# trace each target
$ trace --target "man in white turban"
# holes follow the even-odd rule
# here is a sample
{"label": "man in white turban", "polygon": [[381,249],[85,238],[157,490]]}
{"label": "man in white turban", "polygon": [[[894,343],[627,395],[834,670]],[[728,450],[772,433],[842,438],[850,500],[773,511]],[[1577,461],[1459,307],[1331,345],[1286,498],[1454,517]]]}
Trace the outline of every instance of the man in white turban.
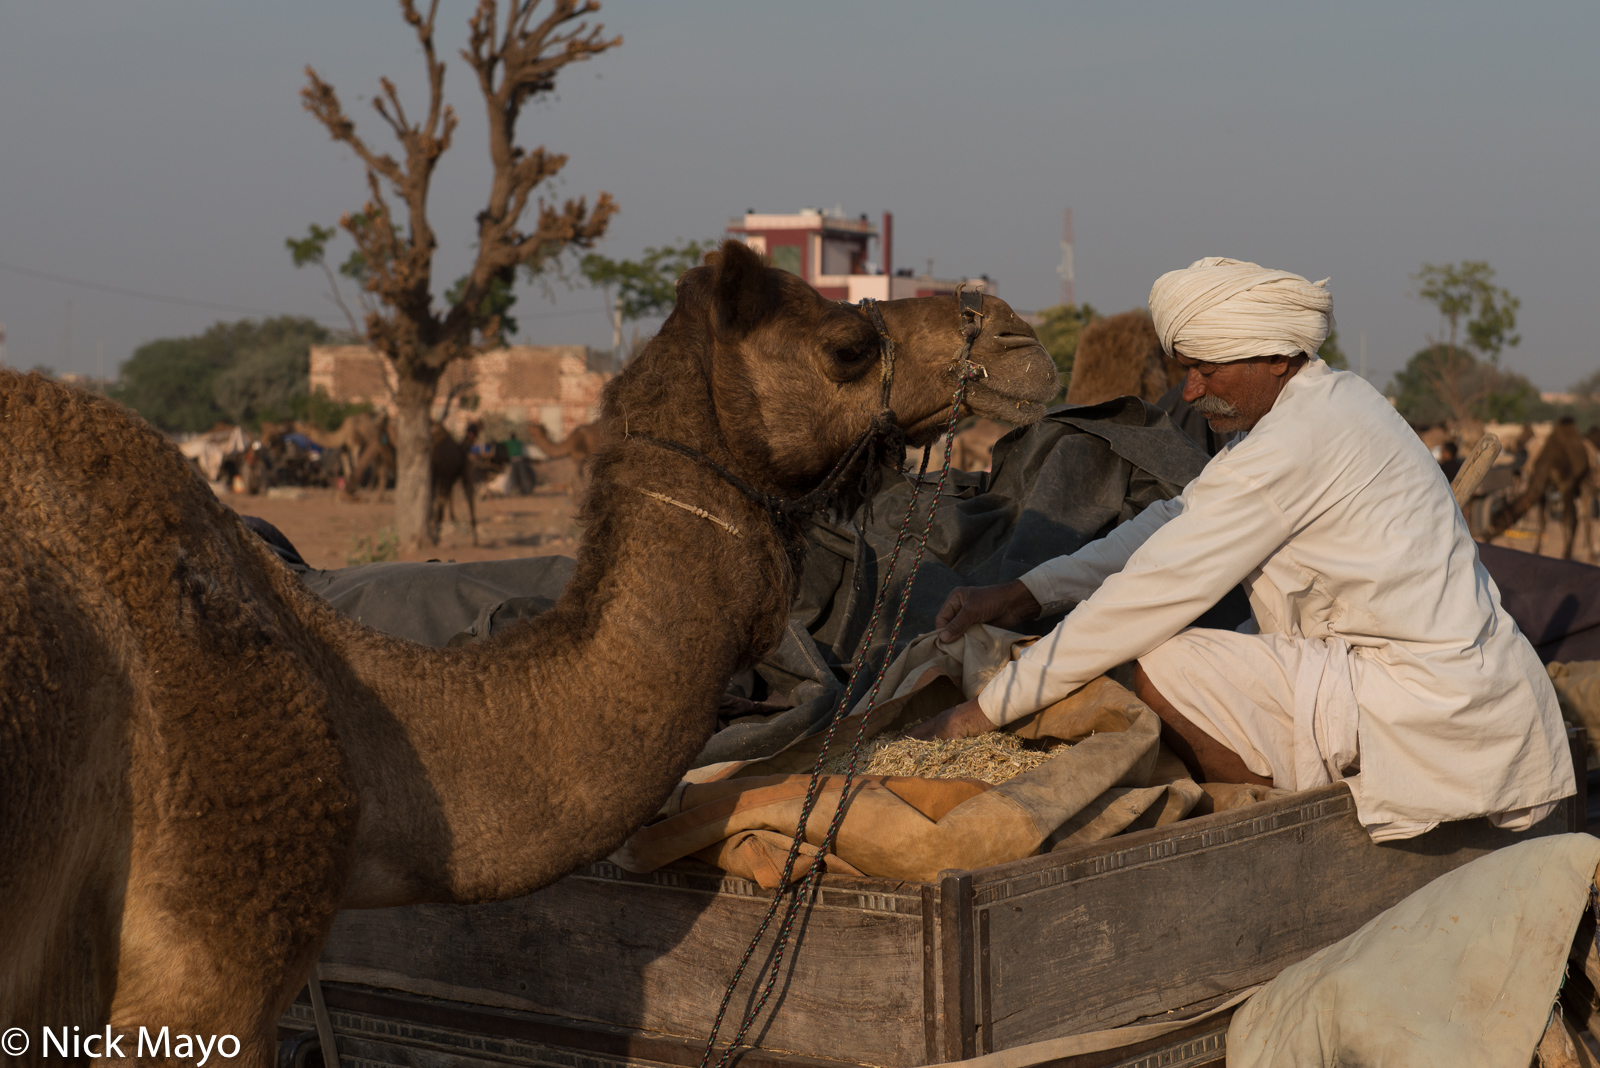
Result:
{"label": "man in white turban", "polygon": [[[1049,561],[1009,584],[955,590],[937,618],[945,641],[984,621],[1004,627],[1071,608],[1064,620],[997,675],[977,697],[922,725],[920,736],[957,737],[994,729],[1048,706],[1108,670],[1136,660],[1135,689],[1163,720],[1163,737],[1200,780],[1265,783],[1299,791],[1342,779],[1350,785],[1361,821],[1375,840],[1412,837],[1446,820],[1485,816],[1506,829],[1522,830],[1550,814],[1576,787],[1554,691],[1535,653],[1503,608],[1436,461],[1385,399],[1359,376],[1334,370],[1315,356],[1333,323],[1327,283],[1230,259],[1208,258],[1156,280],[1149,304],[1164,349],[1188,369],[1182,396],[1218,431],[1235,435],[1179,497],[1159,503],[1076,553]],[[1237,632],[1188,625],[1239,582],[1248,589],[1253,619]]]}

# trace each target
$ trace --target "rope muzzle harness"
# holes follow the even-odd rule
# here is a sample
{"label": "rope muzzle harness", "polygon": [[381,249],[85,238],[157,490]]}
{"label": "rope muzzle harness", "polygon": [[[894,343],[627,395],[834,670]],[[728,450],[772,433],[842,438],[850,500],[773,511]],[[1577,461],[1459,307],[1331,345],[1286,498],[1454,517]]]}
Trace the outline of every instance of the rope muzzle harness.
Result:
{"label": "rope muzzle harness", "polygon": [[[684,456],[705,467],[764,511],[785,546],[794,574],[799,575],[805,547],[805,525],[821,511],[838,507],[853,495],[869,503],[881,485],[883,465],[903,466],[907,438],[890,403],[895,373],[895,348],[876,300],[864,297],[859,304],[880,338],[880,389],[879,410],[817,486],[801,497],[785,498],[756,488],[701,451],[682,443],[637,433],[626,437]],[[962,286],[957,291],[962,343],[955,360],[958,376],[957,392],[952,409],[952,427],[958,419],[968,382],[988,375],[986,370],[970,362],[971,345],[982,329],[982,294]],[[646,494],[699,515],[704,510],[654,493]],[[732,525],[708,513],[703,516],[731,530]],[[918,478],[927,471],[927,453]]]}
{"label": "rope muzzle harness", "polygon": [[[725,1068],[772,996],[802,903],[812,900],[847,807],[866,730],[903,623],[950,466],[954,432],[964,406],[968,385],[988,372],[970,361],[971,347],[983,328],[982,295],[960,286],[957,290],[961,345],[954,362],[958,378],[946,429],[943,461],[882,657],[867,697],[867,709],[850,750],[844,784],[827,832],[799,885],[791,887],[809,819],[821,793],[823,763],[838,727],[852,706],[850,699],[862,672],[912,526],[931,451],[926,449],[864,634],[812,768],[799,820],[774,897],[726,987],[699,1066],[708,1067],[729,1005],[759,945],[788,896],[770,960],[757,972],[754,982],[762,987],[716,1066]],[[881,482],[883,464],[888,459],[903,467],[907,439],[890,404],[895,368],[894,346],[875,300],[865,299],[859,303],[880,337],[881,385],[879,411],[817,487],[799,498],[783,498],[755,488],[703,453],[680,443],[637,434],[632,438],[685,456],[710,470],[765,512],[787,551],[793,572],[798,578],[805,548],[805,524],[823,509],[838,506],[853,485],[868,505]],[[726,522],[690,505],[667,501],[726,526]]]}

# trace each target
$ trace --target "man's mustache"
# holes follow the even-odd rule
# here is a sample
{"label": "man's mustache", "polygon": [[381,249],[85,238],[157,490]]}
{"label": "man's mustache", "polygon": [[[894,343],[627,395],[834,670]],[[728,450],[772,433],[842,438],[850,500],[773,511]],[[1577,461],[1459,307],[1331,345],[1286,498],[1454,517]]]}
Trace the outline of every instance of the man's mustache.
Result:
{"label": "man's mustache", "polygon": [[1208,394],[1191,403],[1191,408],[1205,417],[1238,417],[1241,413],[1235,406],[1219,397]]}

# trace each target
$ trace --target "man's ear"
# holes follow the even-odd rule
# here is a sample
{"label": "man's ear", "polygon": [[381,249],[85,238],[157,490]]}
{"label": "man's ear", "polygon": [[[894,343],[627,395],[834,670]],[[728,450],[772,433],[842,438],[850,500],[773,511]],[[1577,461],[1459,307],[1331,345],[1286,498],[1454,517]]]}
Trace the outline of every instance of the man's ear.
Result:
{"label": "man's ear", "polygon": [[717,275],[714,287],[717,325],[721,331],[741,337],[769,316],[777,298],[777,289],[772,272],[763,262],[760,256],[742,241],[730,239],[723,242],[718,251],[708,258],[708,262],[716,261]]}

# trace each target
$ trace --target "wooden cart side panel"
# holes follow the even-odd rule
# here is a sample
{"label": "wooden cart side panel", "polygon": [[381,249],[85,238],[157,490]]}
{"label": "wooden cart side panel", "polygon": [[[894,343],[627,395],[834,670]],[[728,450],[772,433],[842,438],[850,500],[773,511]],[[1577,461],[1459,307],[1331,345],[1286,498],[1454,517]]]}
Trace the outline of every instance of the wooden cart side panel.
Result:
{"label": "wooden cart side panel", "polygon": [[[323,987],[343,1064],[372,1068],[500,1068],[507,1065],[559,1068],[698,1068],[703,1050],[700,1041],[592,1024],[580,1025],[558,1018],[328,982]],[[855,1068],[849,1063],[756,1049],[742,1052],[737,1068]],[[294,1033],[313,1030],[314,1021],[309,1001],[295,1001],[279,1024],[281,1029]]]}
{"label": "wooden cart side panel", "polygon": [[1567,813],[1561,811],[1524,836],[1496,830],[1484,819],[1445,825],[1418,839],[1375,846],[1359,824],[1347,788],[1338,785],[1266,805],[1248,821],[1227,812],[1194,820],[1192,826],[1132,834],[1117,847],[1042,858],[970,873],[973,913],[977,1052],[984,1053],[1038,1040],[1118,1025],[1269,979],[1282,968],[1337,940],[1432,879],[1483,854],[1530,836],[1564,831]]}
{"label": "wooden cart side panel", "polygon": [[[771,898],[743,880],[689,877],[671,871],[644,878],[600,866],[527,897],[493,905],[342,911],[321,958],[324,979],[704,1040],[731,975]],[[841,888],[837,879],[794,927],[802,947],[786,956],[782,978],[751,1038],[766,1048],[827,1057],[848,1049],[852,1059],[891,1067],[928,1063],[926,902],[920,884],[857,880],[861,889]],[[751,996],[748,978],[730,1007],[722,1038],[730,1039]],[[750,968],[768,959],[776,922]]]}
{"label": "wooden cart side panel", "polygon": [[922,1011],[925,1064],[942,1063],[942,1045],[941,980],[942,961],[939,951],[941,926],[938,888],[930,884],[924,884],[919,887],[922,905]]}
{"label": "wooden cart side panel", "polygon": [[975,1055],[976,1027],[975,1001],[976,989],[972,951],[975,943],[971,926],[972,908],[971,877],[969,873],[943,877],[940,885],[941,949],[941,1051],[937,1063],[950,1062],[969,1058]]}

